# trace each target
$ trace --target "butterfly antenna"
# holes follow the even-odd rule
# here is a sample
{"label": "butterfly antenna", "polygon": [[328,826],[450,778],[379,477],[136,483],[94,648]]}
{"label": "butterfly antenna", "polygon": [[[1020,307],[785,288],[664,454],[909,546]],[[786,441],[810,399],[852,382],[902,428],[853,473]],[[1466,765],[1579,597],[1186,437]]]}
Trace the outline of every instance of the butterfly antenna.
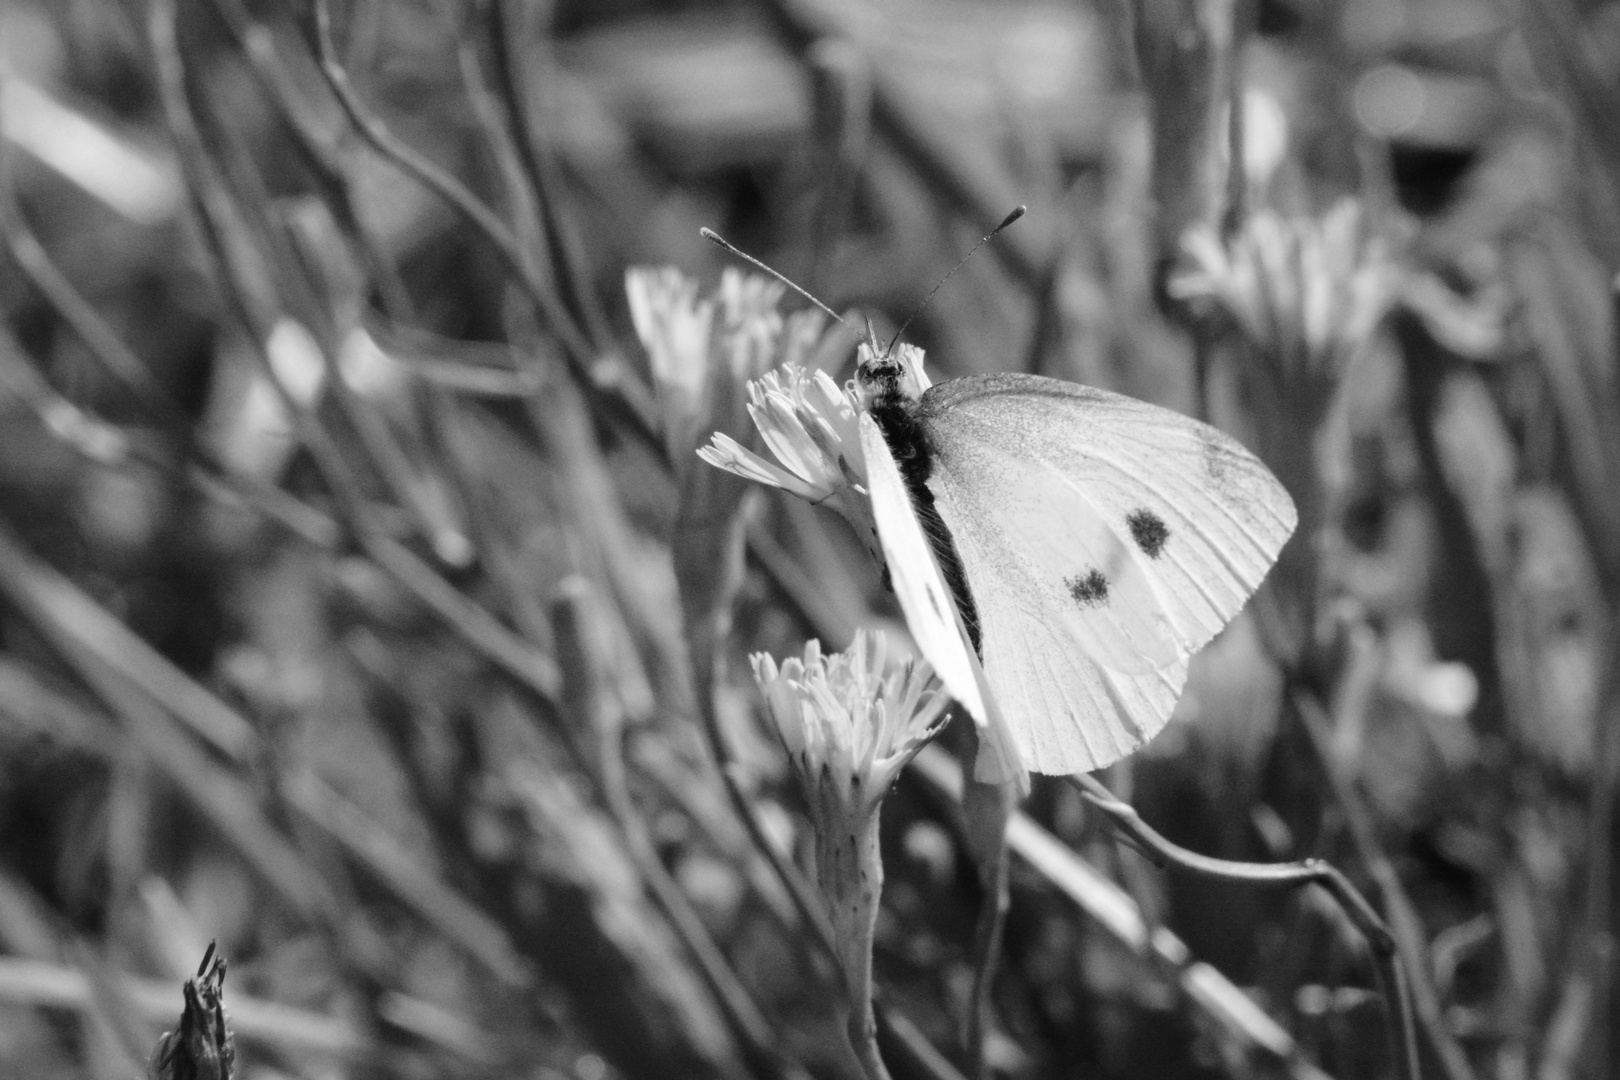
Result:
{"label": "butterfly antenna", "polygon": [[741,250],[707,227],[701,227],[700,235],[738,257],[745,260],[783,283],[832,317],[838,323],[848,328],[849,324],[828,306],[790,279],[753,256]]}
{"label": "butterfly antenna", "polygon": [[969,251],[933,288],[923,301],[905,321],[893,337],[882,355],[886,356],[913,321],[923,312],[944,283],[960,269],[977,250],[1019,219],[1027,212],[1026,205],[1019,205],[1012,211],[992,230],[978,241]]}

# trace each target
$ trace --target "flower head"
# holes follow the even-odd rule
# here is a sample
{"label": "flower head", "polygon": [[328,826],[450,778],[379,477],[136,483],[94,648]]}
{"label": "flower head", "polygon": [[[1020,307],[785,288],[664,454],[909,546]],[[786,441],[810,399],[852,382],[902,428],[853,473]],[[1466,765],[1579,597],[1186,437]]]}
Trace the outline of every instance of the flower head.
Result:
{"label": "flower head", "polygon": [[697,283],[684,277],[677,269],[631,268],[626,272],[626,292],[634,328],[647,353],[664,415],[665,431],[673,456],[676,444],[691,427],[703,403],[709,367],[711,332],[715,306],[713,300],[697,300]]}
{"label": "flower head", "polygon": [[769,713],[805,793],[815,839],[817,883],[825,899],[851,1008],[851,1030],[868,1034],[871,1021],[871,951],[883,875],[878,839],[879,808],[902,767],[938,732],[946,700],[922,661],[888,662],[883,635],[860,631],[847,651],[823,658],[817,641],[808,642],[802,658],[788,658],[779,667],[769,655],[755,654],[751,661]]}
{"label": "flower head", "polygon": [[699,298],[698,284],[673,268],[632,268],[626,274],[626,291],[635,331],[647,352],[662,409],[667,443],[673,460],[684,462],[704,429],[740,432],[743,427],[739,386],[782,363],[802,363],[824,342],[824,315],[813,309],[784,316],[778,309],[784,287],[770,279],[727,268],[714,295]]}
{"label": "flower head", "polygon": [[1267,209],[1252,214],[1237,235],[1224,244],[1212,227],[1195,227],[1183,240],[1183,250],[1193,266],[1169,281],[1170,294],[1182,299],[1211,301],[1235,321],[1277,378],[1321,401],[1329,394],[1346,366],[1361,350],[1394,301],[1404,276],[1384,239],[1368,235],[1359,203],[1345,198],[1320,219],[1287,218]]}
{"label": "flower head", "polygon": [[823,657],[817,640],[807,643],[802,659],[791,656],[779,666],[768,654],[754,654],[751,662],[773,723],[811,802],[812,814],[826,824],[871,816],[903,766],[937,733],[947,701],[924,660],[890,661],[883,634],[860,630],[849,650]]}
{"label": "flower head", "polygon": [[779,487],[814,504],[827,503],[846,517],[862,537],[872,535],[871,510],[864,491],[865,465],[858,434],[858,408],[855,398],[822,371],[811,372],[792,362],[749,382],[747,411],[776,462],[754,453],[720,431],[697,453],[708,463],[751,480]]}

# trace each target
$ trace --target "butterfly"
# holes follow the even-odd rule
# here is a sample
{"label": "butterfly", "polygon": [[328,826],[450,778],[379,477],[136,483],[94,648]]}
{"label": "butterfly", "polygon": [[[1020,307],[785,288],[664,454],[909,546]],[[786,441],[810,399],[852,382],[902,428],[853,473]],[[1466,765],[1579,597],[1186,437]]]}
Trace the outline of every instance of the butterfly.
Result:
{"label": "butterfly", "polygon": [[950,692],[989,736],[976,773],[984,781],[1023,780],[1023,769],[1063,775],[1104,767],[1142,746],[1165,725],[1186,681],[1189,659],[1234,617],[1258,587],[1298,522],[1288,492],[1258,459],[1230,436],[1197,420],[1125,396],[1060,380],[1016,373],[969,376],[929,386],[918,347],[900,343],[880,351],[875,341],[860,346],[853,390],[860,405],[859,435],[876,530],[895,594],[919,648]]}

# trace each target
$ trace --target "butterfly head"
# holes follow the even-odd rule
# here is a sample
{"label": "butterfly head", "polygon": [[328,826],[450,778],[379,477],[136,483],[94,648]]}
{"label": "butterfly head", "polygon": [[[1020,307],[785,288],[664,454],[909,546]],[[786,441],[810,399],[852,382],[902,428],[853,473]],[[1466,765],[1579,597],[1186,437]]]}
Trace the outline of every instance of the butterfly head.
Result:
{"label": "butterfly head", "polygon": [[905,343],[898,343],[883,351],[873,342],[860,345],[857,352],[857,370],[851,389],[863,410],[869,411],[874,404],[894,404],[917,401],[931,383],[924,369],[922,348]]}

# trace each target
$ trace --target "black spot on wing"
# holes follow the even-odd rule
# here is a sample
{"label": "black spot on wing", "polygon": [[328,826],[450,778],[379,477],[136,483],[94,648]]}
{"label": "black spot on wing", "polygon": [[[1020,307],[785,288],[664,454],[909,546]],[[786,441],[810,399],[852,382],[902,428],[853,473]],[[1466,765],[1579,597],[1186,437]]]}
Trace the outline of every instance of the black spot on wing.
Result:
{"label": "black spot on wing", "polygon": [[1082,576],[1071,577],[1065,581],[1071,596],[1081,607],[1088,608],[1099,607],[1107,604],[1109,584],[1107,579],[1099,569],[1092,568]]}
{"label": "black spot on wing", "polygon": [[1140,550],[1150,558],[1157,559],[1161,554],[1170,534],[1168,528],[1162,518],[1150,509],[1140,508],[1128,514],[1127,523],[1133,538]]}

